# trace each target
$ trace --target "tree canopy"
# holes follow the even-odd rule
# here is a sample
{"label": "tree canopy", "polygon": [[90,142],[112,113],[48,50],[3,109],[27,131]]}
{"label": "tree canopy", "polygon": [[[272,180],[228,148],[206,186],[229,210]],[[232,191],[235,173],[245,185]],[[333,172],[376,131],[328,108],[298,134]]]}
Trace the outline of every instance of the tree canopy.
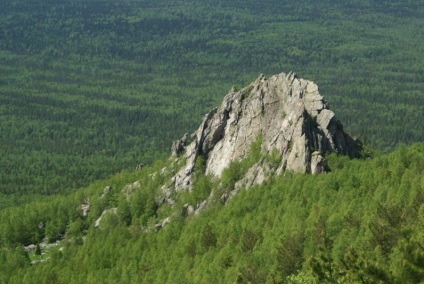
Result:
{"label": "tree canopy", "polygon": [[75,0],[55,1],[3,0],[0,15],[0,168],[0,192],[12,205],[20,201],[10,194],[39,196],[67,192],[114,173],[167,156],[171,141],[195,129],[204,113],[218,104],[232,85],[243,86],[261,74],[295,71],[304,78],[315,81],[348,132],[383,151],[389,151],[403,144],[423,141],[424,128],[420,122],[423,116],[423,19],[424,7],[417,1],[319,1],[303,0],[299,2],[279,1],[147,1],[83,1]]}

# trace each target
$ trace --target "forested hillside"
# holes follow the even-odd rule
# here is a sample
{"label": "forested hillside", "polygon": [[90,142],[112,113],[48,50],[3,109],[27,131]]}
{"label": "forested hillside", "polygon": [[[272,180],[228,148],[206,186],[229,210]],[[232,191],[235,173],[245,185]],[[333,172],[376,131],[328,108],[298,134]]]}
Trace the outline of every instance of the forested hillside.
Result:
{"label": "forested hillside", "polygon": [[[0,283],[292,283],[422,283],[424,276],[424,144],[416,144],[379,157],[351,160],[346,157],[331,155],[327,157],[330,173],[318,175],[295,174],[288,172],[271,178],[263,185],[240,190],[238,194],[228,201],[222,201],[221,194],[230,189],[239,178],[239,171],[261,158],[260,148],[254,143],[245,159],[228,167],[219,180],[202,175],[201,162],[196,168],[192,193],[183,191],[173,196],[175,203],[158,206],[155,198],[174,167],[178,168],[181,163],[176,160],[168,160],[132,173],[121,173],[108,180],[98,182],[65,198],[52,196],[47,200],[0,210]],[[188,214],[186,205],[194,205],[208,196],[212,192],[209,205],[197,214]],[[90,203],[90,212],[86,216],[82,206]],[[94,221],[102,215],[101,223],[97,228]],[[31,249],[22,247],[30,244],[38,245]],[[43,240],[54,243],[47,248]],[[166,224],[163,220],[170,216],[171,220]]]}
{"label": "forested hillside", "polygon": [[402,144],[423,141],[424,87],[424,5],[419,1],[336,1],[328,0],[274,1],[160,0],[156,1],[68,0],[1,0],[0,16],[0,207],[36,199],[40,195],[68,192],[98,179],[142,163],[146,164],[166,156],[172,140],[195,129],[205,111],[217,105],[233,84],[239,87],[257,77],[259,73],[272,74],[292,71],[319,84],[321,94],[325,96],[349,132],[383,151],[391,150]]}

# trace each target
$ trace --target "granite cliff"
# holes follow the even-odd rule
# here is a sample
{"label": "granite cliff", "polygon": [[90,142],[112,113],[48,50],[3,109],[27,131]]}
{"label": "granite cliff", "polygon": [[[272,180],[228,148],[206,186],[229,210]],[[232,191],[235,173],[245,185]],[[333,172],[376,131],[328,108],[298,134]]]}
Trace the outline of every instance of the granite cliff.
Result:
{"label": "granite cliff", "polygon": [[[197,160],[201,159],[203,167],[201,175],[207,175],[218,181],[225,169],[249,157],[253,144],[258,148],[259,154],[253,162],[249,160],[248,167],[229,189],[223,184],[218,184],[221,202],[225,203],[242,188],[248,188],[256,184],[261,184],[271,176],[291,172],[317,174],[327,171],[325,155],[332,152],[353,157],[360,156],[362,151],[361,144],[344,132],[341,122],[336,119],[328,104],[318,92],[318,87],[314,82],[298,78],[295,73],[281,74],[267,78],[262,75],[246,87],[238,91],[233,88],[225,97],[220,107],[214,109],[205,115],[198,129],[191,135],[186,134],[172,145],[172,156],[169,165],[150,175],[151,180],[158,178],[165,180],[155,197],[156,206],[160,207],[166,203],[173,207],[180,191],[196,191],[195,181]],[[209,196],[193,204],[185,203],[182,209],[185,215],[197,214],[207,207],[214,194],[213,190]],[[129,199],[133,191],[140,187],[139,180],[123,188],[121,192]],[[171,221],[172,214],[149,228],[145,228],[146,231],[159,230]],[[117,214],[116,207],[104,211],[94,226],[99,227],[103,215],[107,213]],[[106,187],[101,198],[107,195],[111,188]],[[278,156],[278,159],[266,159],[272,156]],[[142,166],[136,168],[142,170]]]}
{"label": "granite cliff", "polygon": [[[163,189],[166,197],[172,190],[191,189],[192,181],[192,175],[196,160],[201,155],[206,162],[206,168],[205,173],[218,177],[231,162],[243,159],[253,141],[261,134],[262,140],[261,151],[266,154],[276,150],[281,156],[281,162],[274,170],[276,174],[287,171],[305,173],[318,174],[326,170],[324,154],[332,152],[353,157],[358,156],[362,150],[360,144],[343,131],[343,127],[329,108],[328,104],[318,92],[318,87],[314,82],[298,78],[295,73],[286,74],[282,73],[268,78],[262,75],[246,87],[238,91],[233,88],[225,97],[220,107],[214,109],[205,116],[197,131],[189,137],[186,133],[183,138],[174,142],[172,146],[172,156],[185,158],[186,163]],[[262,175],[264,170],[272,170],[262,162],[253,167],[249,174]],[[262,177],[249,183],[261,183]],[[256,177],[246,177],[246,179],[256,179]]]}

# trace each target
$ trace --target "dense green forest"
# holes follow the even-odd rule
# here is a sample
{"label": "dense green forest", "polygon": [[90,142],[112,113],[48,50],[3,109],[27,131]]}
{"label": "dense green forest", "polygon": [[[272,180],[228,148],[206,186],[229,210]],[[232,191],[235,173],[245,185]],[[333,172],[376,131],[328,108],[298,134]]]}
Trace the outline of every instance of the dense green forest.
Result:
{"label": "dense green forest", "polygon": [[41,199],[45,195],[69,192],[113,173],[131,169],[140,163],[148,164],[167,155],[171,141],[195,129],[205,112],[218,104],[232,85],[243,86],[261,73],[272,74],[294,70],[303,78],[315,81],[348,132],[383,151],[390,151],[403,144],[423,141],[424,87],[424,5],[419,1],[358,1],[273,1],[161,0],[157,1],[137,0],[120,1],[102,0],[3,0],[0,13],[0,207]]}
{"label": "dense green forest", "polygon": [[[424,279],[424,126],[424,6],[420,1],[407,0],[301,1],[141,0],[1,0],[0,17],[0,283],[361,283],[421,283]],[[242,187],[236,196],[224,201],[221,197],[232,190],[248,169],[261,158],[271,164],[282,157],[261,153],[257,140],[245,158],[230,165],[218,179],[203,175],[205,163],[200,158],[195,166],[192,192],[173,192],[173,204],[158,201],[162,187],[185,162],[181,159],[168,159],[171,142],[196,128],[205,112],[218,105],[231,86],[242,87],[262,73],[273,74],[292,71],[316,83],[347,131],[364,142],[367,155],[354,160],[333,154],[326,157],[329,172],[315,176],[285,172],[247,190]],[[197,206],[207,198],[208,206],[196,213],[190,213],[188,208]],[[141,170],[134,170],[141,163],[147,165]]]}
{"label": "dense green forest", "polygon": [[[346,157],[331,155],[327,157],[330,172],[318,176],[287,173],[269,179],[265,184],[241,191],[224,205],[221,195],[237,177],[238,169],[247,167],[262,157],[259,147],[254,144],[245,159],[232,165],[225,170],[220,180],[201,175],[201,163],[196,167],[195,180],[192,193],[181,192],[174,196],[176,203],[159,206],[155,200],[162,184],[181,163],[174,160],[159,161],[141,171],[122,173],[107,180],[100,181],[65,198],[57,197],[0,211],[0,283],[266,283],[420,283],[424,277],[424,144],[418,144],[373,158],[350,160]],[[184,204],[195,204],[212,192],[207,208],[198,215],[187,215]],[[44,239],[50,242],[57,242],[55,246],[27,252],[23,250],[23,245],[38,244]],[[104,214],[99,227],[93,225],[104,210],[117,207],[115,213]],[[91,206],[88,216],[84,216],[80,206],[89,202]],[[154,225],[171,215],[171,222],[161,228]],[[127,187],[136,180],[141,186]]]}

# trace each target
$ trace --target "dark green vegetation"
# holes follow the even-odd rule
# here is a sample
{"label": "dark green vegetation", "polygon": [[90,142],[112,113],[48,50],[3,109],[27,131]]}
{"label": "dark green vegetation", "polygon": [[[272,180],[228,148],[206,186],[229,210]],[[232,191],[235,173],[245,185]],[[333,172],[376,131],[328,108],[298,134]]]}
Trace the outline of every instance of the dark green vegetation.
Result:
{"label": "dark green vegetation", "polygon": [[[11,283],[151,283],[371,283],[420,283],[424,278],[424,144],[416,144],[372,159],[350,160],[346,157],[328,156],[331,172],[317,176],[286,173],[282,176],[273,177],[266,184],[241,191],[225,205],[221,201],[221,194],[232,186],[229,180],[236,179],[239,172],[230,165],[220,181],[205,177],[206,181],[200,179],[201,165],[197,166],[193,194],[211,191],[213,196],[209,202],[209,207],[196,216],[186,214],[181,205],[198,203],[183,192],[174,195],[175,205],[156,206],[155,197],[170,174],[150,175],[166,166],[169,174],[179,163],[158,163],[141,171],[120,174],[79,191],[66,198],[56,197],[49,200],[0,210],[0,261],[0,282]],[[63,237],[63,241],[46,255],[30,254],[32,261],[40,257],[49,258],[46,263],[30,264],[29,255],[22,250],[22,244],[39,243],[43,237],[53,241]],[[236,166],[242,170],[261,157],[258,147],[253,146],[249,155]],[[129,198],[122,191],[125,184],[139,180],[142,187],[133,190]],[[102,211],[116,206],[118,211],[104,216],[99,229],[93,226],[94,220],[100,216]],[[87,201],[87,196],[91,204],[91,211],[87,217],[81,216],[80,204]],[[156,232],[153,225],[168,216],[172,216],[171,222]],[[105,194],[102,190],[107,184],[113,188]]]}
{"label": "dark green vegetation", "polygon": [[303,78],[315,81],[348,131],[383,151],[391,150],[402,144],[423,141],[424,127],[422,122],[424,99],[424,8],[421,1],[333,1],[329,0],[273,1],[137,0],[122,1],[102,0],[1,0],[0,17],[0,208],[38,198],[43,195],[67,192],[109,175],[165,156],[171,141],[194,129],[205,112],[218,104],[233,84],[241,87],[261,73],[270,74],[294,70]]}
{"label": "dark green vegetation", "polygon": [[[293,1],[141,0],[1,0],[0,17],[0,283],[214,283],[286,283],[415,283],[424,281],[424,145],[398,146],[424,141],[424,57],[424,5],[419,1],[318,1],[308,0]],[[295,70],[302,77],[316,82],[347,130],[383,152],[398,150],[371,159],[355,160],[333,156],[328,157],[331,173],[315,176],[286,173],[247,191],[243,189],[224,206],[221,199],[261,156],[257,140],[246,159],[232,164],[218,181],[203,175],[204,161],[199,159],[195,169],[193,193],[174,193],[175,206],[159,205],[157,198],[161,187],[180,164],[164,161],[171,141],[194,129],[205,112],[218,104],[233,84],[239,87],[254,79],[259,73],[271,74]],[[189,215],[184,204],[196,205],[211,194],[209,206],[197,216]],[[104,215],[99,229],[94,227],[95,220],[112,207],[117,212]],[[170,215],[171,222],[155,233],[155,225]],[[84,217],[80,206],[90,203],[90,213]],[[139,163],[149,164],[143,171],[133,171]],[[271,164],[279,159],[275,154],[264,158]],[[57,247],[45,248],[43,242],[59,242]],[[125,186],[139,180],[140,187],[131,189]],[[25,252],[22,246],[35,245],[33,252]],[[153,175],[166,166],[169,172]]]}

